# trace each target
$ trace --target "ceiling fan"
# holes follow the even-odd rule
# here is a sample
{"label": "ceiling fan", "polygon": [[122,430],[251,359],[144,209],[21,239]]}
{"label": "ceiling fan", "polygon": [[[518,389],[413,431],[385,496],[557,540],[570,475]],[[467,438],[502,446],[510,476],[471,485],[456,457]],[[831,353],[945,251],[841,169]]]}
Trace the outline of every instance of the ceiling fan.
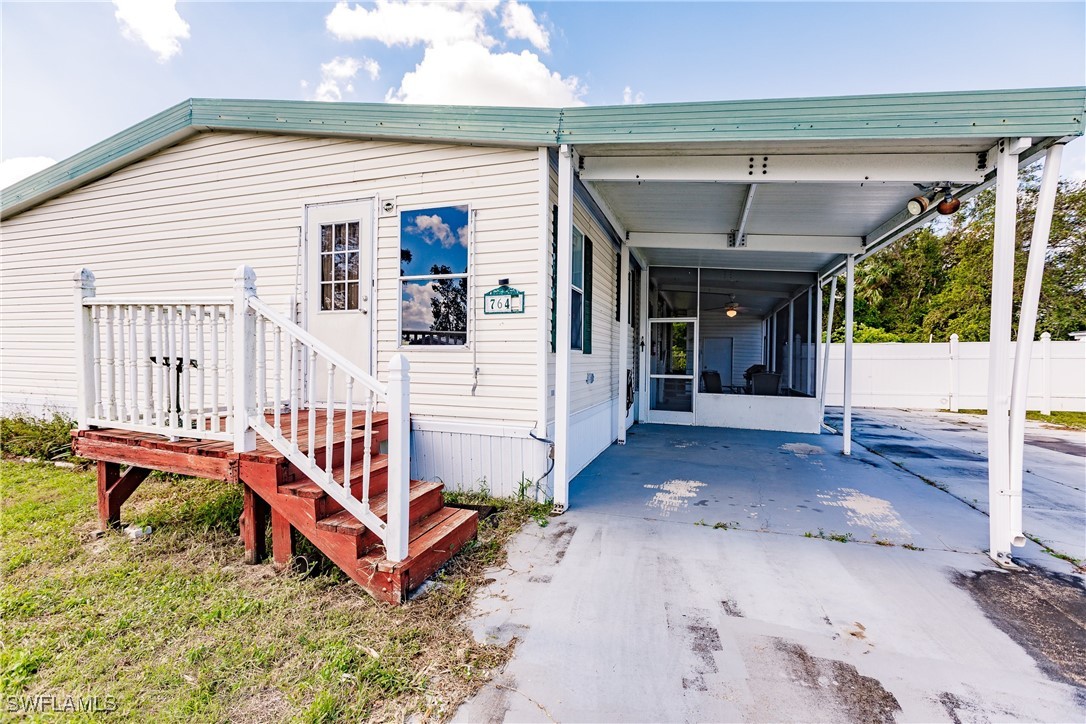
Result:
{"label": "ceiling fan", "polygon": [[[728,317],[732,318],[738,315],[740,311],[743,311],[743,307],[736,301],[736,297],[734,293],[729,295],[730,299],[728,303],[721,307],[714,306],[712,307],[707,306],[702,308],[702,312],[709,312],[723,310]],[[720,295],[712,295],[716,297]]]}

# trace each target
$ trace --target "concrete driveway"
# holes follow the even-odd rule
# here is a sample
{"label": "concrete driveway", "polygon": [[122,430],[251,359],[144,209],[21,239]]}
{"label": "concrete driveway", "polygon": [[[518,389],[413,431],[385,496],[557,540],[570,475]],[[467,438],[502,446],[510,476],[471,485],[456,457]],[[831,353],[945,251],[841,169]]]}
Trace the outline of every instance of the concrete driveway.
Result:
{"label": "concrete driveway", "polygon": [[1030,543],[1021,557],[1033,566],[1028,574],[1008,574],[996,569],[982,552],[988,536],[986,515],[861,446],[850,459],[840,455],[840,437],[644,425],[635,427],[626,446],[612,446],[573,481],[571,510],[544,528],[529,526],[512,542],[509,560],[476,600],[470,623],[479,639],[502,642],[518,639],[515,655],[504,669],[455,715],[458,721],[640,722],[645,721],[1082,721],[1086,716],[1086,585],[1073,567]]}

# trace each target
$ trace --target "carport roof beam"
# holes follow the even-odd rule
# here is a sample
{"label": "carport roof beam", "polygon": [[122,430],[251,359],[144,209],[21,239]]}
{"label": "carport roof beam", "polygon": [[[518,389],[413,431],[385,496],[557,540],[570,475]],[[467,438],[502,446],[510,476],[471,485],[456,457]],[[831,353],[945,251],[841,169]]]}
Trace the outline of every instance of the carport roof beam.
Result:
{"label": "carport roof beam", "polygon": [[585,157],[580,175],[584,181],[634,182],[657,181],[665,182],[802,183],[884,183],[953,182],[964,185],[982,182],[987,169],[979,165],[977,152],[954,153],[808,154],[707,155],[673,156],[627,156]]}
{"label": "carport roof beam", "polygon": [[752,251],[769,252],[813,253],[824,254],[828,253],[857,254],[863,252],[863,241],[861,237],[843,236],[760,234],[746,234],[744,246],[729,247],[729,234],[718,233],[631,232],[629,234],[629,244],[633,247],[667,249],[724,250],[739,254]]}

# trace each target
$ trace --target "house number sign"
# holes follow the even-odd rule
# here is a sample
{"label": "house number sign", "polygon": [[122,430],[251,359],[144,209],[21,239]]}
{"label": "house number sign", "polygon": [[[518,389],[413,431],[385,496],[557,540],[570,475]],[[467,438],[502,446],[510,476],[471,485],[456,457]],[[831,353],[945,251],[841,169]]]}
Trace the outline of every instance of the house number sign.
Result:
{"label": "house number sign", "polygon": [[525,294],[503,283],[502,285],[484,294],[484,314],[510,314],[525,313]]}

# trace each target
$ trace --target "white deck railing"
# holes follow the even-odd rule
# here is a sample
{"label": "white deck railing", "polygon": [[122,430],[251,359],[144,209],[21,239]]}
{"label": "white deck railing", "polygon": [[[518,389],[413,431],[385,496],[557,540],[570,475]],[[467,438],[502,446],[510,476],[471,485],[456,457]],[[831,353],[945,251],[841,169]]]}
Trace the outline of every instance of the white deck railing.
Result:
{"label": "white deck railing", "polygon": [[[253,269],[243,266],[236,271],[233,298],[171,300],[96,296],[94,276],[87,268],[76,273],[75,311],[78,364],[78,427],[110,427],[180,438],[233,441],[235,452],[254,451],[258,434],[383,541],[388,559],[398,562],[407,556],[409,485],[409,364],[401,354],[392,359],[387,387],[257,297]],[[370,509],[371,457],[374,413],[381,404],[388,412],[387,523]],[[351,486],[352,450],[356,413],[363,428],[362,481],[357,497]],[[338,434],[343,446],[342,465],[332,464]],[[325,411],[323,430],[318,430],[318,409]]]}

